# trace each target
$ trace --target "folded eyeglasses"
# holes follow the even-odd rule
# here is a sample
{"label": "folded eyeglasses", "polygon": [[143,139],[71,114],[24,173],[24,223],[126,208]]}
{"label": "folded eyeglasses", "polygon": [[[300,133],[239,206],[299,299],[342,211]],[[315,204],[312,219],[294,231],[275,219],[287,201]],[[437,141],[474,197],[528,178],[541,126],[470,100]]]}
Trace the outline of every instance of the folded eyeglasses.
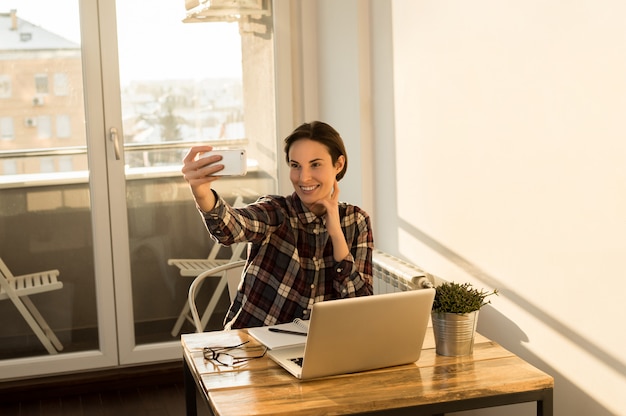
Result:
{"label": "folded eyeglasses", "polygon": [[242,365],[251,360],[261,358],[266,355],[267,348],[261,345],[251,346],[246,346],[250,341],[246,341],[237,345],[225,347],[203,347],[203,355],[205,359],[224,366],[232,367]]}

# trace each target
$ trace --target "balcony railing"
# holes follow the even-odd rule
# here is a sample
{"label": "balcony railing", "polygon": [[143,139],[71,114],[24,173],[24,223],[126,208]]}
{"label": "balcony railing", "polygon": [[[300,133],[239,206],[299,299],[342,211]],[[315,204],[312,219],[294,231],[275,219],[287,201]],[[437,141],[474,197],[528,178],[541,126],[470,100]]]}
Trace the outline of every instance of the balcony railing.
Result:
{"label": "balcony railing", "polygon": [[[173,141],[171,142],[145,143],[129,143],[124,145],[126,158],[125,171],[127,179],[158,177],[166,177],[179,175],[183,157],[188,148],[197,145],[207,144],[207,141]],[[70,170],[72,171],[38,172],[0,175],[0,189],[5,188],[27,187],[51,185],[84,183],[88,182],[89,174],[88,170]],[[0,150],[0,163],[4,160],[12,159],[77,156],[87,156],[87,146],[69,146],[40,149],[22,149]],[[210,140],[210,144],[215,147],[246,147],[249,139],[243,139]],[[256,161],[248,158],[248,172],[254,172],[258,167]],[[161,162],[150,163],[147,155],[160,155]],[[142,157],[131,157],[141,152],[144,153]]]}

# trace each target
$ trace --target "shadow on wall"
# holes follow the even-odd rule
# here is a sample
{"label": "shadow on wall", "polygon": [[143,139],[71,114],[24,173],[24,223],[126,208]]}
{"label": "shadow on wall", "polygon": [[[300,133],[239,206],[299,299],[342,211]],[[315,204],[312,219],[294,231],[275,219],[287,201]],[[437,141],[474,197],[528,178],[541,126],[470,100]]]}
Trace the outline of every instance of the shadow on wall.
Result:
{"label": "shadow on wall", "polygon": [[[558,414],[569,415],[575,415],[579,414],[599,416],[612,416],[613,412],[607,409],[569,380],[565,376],[524,346],[529,340],[525,332],[516,324],[492,306],[488,305],[481,309],[477,331],[487,337],[496,341],[553,377],[555,381],[554,399],[558,406]],[[498,340],[504,332],[507,339]],[[585,403],[585,408],[581,410],[581,403]],[[571,400],[572,396],[579,399]]]}
{"label": "shadow on wall", "polygon": [[[489,275],[461,256],[440,243],[427,234],[403,220],[399,218],[399,226],[410,235],[488,287],[497,288],[501,295],[543,323],[557,333],[570,340],[580,348],[620,374],[626,374],[626,365],[617,358],[558,320],[547,314],[539,307],[518,294],[501,281]],[[613,415],[610,411],[584,392],[544,361],[523,346],[530,340],[522,329],[491,306],[485,306],[481,312],[478,328],[478,332],[492,339],[554,377],[555,381],[555,399],[562,395],[569,397],[587,397],[583,402],[587,405],[584,414],[603,415]],[[580,406],[581,400],[572,401],[565,398],[559,401],[559,413],[568,414],[579,414],[581,409],[577,408],[566,410],[562,406]]]}

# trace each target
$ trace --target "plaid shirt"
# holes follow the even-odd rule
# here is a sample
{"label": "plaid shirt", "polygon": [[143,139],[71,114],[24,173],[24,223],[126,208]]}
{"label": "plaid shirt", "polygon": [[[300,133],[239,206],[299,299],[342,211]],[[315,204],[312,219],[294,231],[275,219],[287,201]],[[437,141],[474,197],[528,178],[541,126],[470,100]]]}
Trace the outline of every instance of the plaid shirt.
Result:
{"label": "plaid shirt", "polygon": [[289,196],[266,196],[243,208],[232,208],[219,195],[217,205],[209,212],[202,212],[207,228],[214,239],[224,245],[243,242],[251,242],[244,271],[244,277],[225,319],[225,329],[262,326],[288,322],[296,318],[309,319],[313,302],[372,294],[372,261],[373,239],[369,215],[358,207],[344,203],[339,203],[341,226],[351,253],[341,262],[334,261],[332,243],[327,231],[324,217],[318,217],[303,206],[296,193]]}

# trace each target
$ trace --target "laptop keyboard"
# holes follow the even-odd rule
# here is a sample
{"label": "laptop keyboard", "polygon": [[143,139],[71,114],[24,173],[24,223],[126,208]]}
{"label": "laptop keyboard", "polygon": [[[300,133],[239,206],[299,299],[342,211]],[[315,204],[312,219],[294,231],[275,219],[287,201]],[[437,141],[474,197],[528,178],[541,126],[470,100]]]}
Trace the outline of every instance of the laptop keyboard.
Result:
{"label": "laptop keyboard", "polygon": [[302,367],[303,359],[303,357],[298,357],[300,358],[292,358],[289,360],[293,362],[300,367]]}

